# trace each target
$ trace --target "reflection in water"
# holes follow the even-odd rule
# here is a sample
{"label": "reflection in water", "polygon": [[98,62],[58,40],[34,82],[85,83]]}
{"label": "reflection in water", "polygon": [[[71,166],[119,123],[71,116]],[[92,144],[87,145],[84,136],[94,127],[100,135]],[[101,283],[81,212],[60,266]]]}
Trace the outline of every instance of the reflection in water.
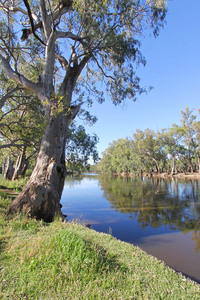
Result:
{"label": "reflection in water", "polygon": [[195,253],[198,253],[198,250],[200,250],[200,230],[199,232],[195,231],[196,232],[193,232],[192,240],[194,240],[196,245],[195,249]]}
{"label": "reflection in water", "polygon": [[71,178],[67,179],[62,199],[63,209],[63,213],[68,215],[67,220],[78,219],[89,225],[96,230],[108,233],[112,230],[112,235],[124,241],[136,244],[151,254],[163,260],[169,265],[177,270],[183,272],[200,283],[200,185],[198,180],[170,179],[147,178],[141,179],[137,177],[130,178],[112,177],[100,175],[96,176],[93,175],[80,178]]}
{"label": "reflection in water", "polygon": [[163,225],[168,225],[171,230],[178,230],[186,233],[194,230],[193,239],[196,243],[196,252],[200,247],[200,201],[198,197],[199,189],[199,185],[197,180],[187,181],[186,182],[178,180],[166,180],[158,178],[144,179],[142,180],[136,177],[132,178],[124,178],[118,177],[114,179],[111,177],[100,176],[99,180],[101,187],[104,192],[104,196],[111,204],[113,209],[118,210],[123,214],[128,214],[130,219],[137,219],[143,229],[149,226],[157,228]]}

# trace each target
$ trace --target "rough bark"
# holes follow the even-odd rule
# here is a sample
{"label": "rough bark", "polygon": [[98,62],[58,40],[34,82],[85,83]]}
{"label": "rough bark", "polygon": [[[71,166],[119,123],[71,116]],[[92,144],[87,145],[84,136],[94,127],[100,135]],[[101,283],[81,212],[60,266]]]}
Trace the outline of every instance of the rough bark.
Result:
{"label": "rough bark", "polygon": [[77,113],[79,108],[77,107],[71,111],[70,115],[63,112],[57,115],[52,115],[49,120],[43,140],[42,140],[40,149],[34,169],[30,178],[25,188],[12,203],[8,213],[13,214],[21,211],[31,217],[35,217],[37,219],[42,219],[47,222],[51,222],[56,214],[60,213],[60,201],[64,184],[66,168],[65,167],[65,146],[67,130],[71,121]]}

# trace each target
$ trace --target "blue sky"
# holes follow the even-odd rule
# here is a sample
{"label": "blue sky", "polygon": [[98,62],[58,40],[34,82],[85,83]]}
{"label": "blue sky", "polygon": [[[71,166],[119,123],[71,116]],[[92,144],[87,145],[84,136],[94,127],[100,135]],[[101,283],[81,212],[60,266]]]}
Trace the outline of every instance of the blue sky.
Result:
{"label": "blue sky", "polygon": [[147,36],[143,39],[141,50],[147,61],[147,66],[138,68],[137,73],[141,78],[141,86],[153,86],[153,89],[149,93],[138,96],[137,101],[133,103],[129,100],[122,105],[115,107],[108,97],[104,104],[94,103],[90,111],[92,114],[97,116],[98,120],[96,124],[91,127],[85,125],[87,133],[96,133],[99,138],[99,142],[97,148],[100,154],[108,147],[109,143],[120,138],[131,137],[137,128],[144,130],[147,128],[158,130],[170,127],[172,123],[179,123],[181,116],[180,111],[188,107],[197,111],[200,106],[199,96],[200,90],[200,0],[172,0],[168,2],[168,12],[166,20],[167,22],[164,28],[156,39],[152,36]]}

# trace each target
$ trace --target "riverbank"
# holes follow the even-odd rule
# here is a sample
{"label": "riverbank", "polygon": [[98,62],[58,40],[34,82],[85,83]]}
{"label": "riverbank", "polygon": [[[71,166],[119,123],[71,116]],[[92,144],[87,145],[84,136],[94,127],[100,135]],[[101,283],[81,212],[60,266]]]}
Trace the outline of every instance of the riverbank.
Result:
{"label": "riverbank", "polygon": [[179,173],[175,174],[161,173],[160,174],[156,173],[145,173],[139,174],[127,173],[123,172],[125,173],[113,173],[114,176],[131,177],[138,176],[136,177],[141,177],[158,178],[166,178],[164,179],[171,178],[175,178],[192,179],[200,179],[200,173]]}
{"label": "riverbank", "polygon": [[22,216],[18,216],[13,219],[6,217],[5,213],[15,191],[0,183],[1,187],[0,208],[1,248],[0,261],[0,298],[5,299],[124,299],[132,298],[137,299],[200,299],[200,286],[169,268],[165,264],[132,245],[117,240],[110,235],[96,232],[90,229],[75,223],[64,223],[58,218],[50,224],[33,220],[29,220]]}

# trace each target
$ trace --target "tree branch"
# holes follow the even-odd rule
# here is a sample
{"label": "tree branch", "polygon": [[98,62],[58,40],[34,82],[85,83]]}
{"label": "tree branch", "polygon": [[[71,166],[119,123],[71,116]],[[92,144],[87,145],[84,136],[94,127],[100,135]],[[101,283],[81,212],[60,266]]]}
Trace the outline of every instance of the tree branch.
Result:
{"label": "tree branch", "polygon": [[69,66],[69,62],[61,55],[57,54],[55,57],[59,62],[63,68],[67,71],[67,69]]}
{"label": "tree branch", "polygon": [[[61,90],[62,94],[65,94],[66,89],[69,77],[70,79],[70,76],[73,81],[72,89],[74,89],[76,82],[78,78],[86,64],[88,62],[92,55],[93,54],[89,53],[87,55],[86,53],[84,57],[79,64],[73,67],[69,68],[67,68],[65,76],[60,88],[60,92]],[[71,71],[71,75],[70,73]],[[70,65],[70,62],[69,63]]]}
{"label": "tree branch", "polygon": [[16,86],[16,87],[12,89],[5,95],[0,99],[0,108],[1,110],[7,100],[8,99],[12,96],[12,94],[18,90],[20,90],[19,86]]}
{"label": "tree branch", "polygon": [[114,82],[115,78],[111,76],[106,74],[103,69],[100,65],[98,61],[95,57],[94,55],[92,56],[96,63],[99,68],[105,77],[108,78],[112,79]]}
{"label": "tree branch", "polygon": [[23,0],[24,3],[27,9],[27,11],[29,19],[31,26],[31,30],[36,39],[38,39],[41,43],[45,45],[45,44],[36,33],[35,30],[35,28],[32,15],[31,10],[29,5],[28,0]]}
{"label": "tree branch", "polygon": [[81,37],[76,35],[69,31],[68,32],[60,31],[56,31],[56,39],[59,38],[69,38],[75,41],[77,41],[82,42],[86,37],[81,38]]}
{"label": "tree branch", "polygon": [[[64,1],[63,2],[58,5],[55,9],[51,16],[52,22],[58,19],[59,18],[61,18],[61,16],[70,10],[72,6],[72,1],[65,1],[65,2],[69,2],[65,4],[64,5]],[[26,40],[29,36],[30,34],[34,32],[38,29],[43,27],[42,21],[40,21],[32,27],[28,29],[27,28],[23,29],[23,34],[21,38],[22,41]],[[26,1],[28,0],[24,0],[22,1]],[[49,18],[49,15],[48,16]]]}
{"label": "tree branch", "polygon": [[[27,146],[25,147],[29,146],[29,144],[25,143],[21,144],[16,144],[16,142],[21,141],[23,140],[21,139],[15,139],[17,140],[13,140],[11,143],[7,144],[5,144],[1,145],[0,143],[0,149],[14,147],[20,148],[18,147]],[[30,143],[31,146],[32,143]]]}
{"label": "tree branch", "polygon": [[44,29],[44,33],[46,41],[47,41],[49,37],[51,32],[51,28],[50,19],[47,13],[45,2],[44,0],[39,0],[40,12],[41,12],[43,28]]}
{"label": "tree branch", "polygon": [[7,58],[6,60],[0,53],[0,58],[1,66],[5,72],[8,76],[9,77],[17,83],[28,89],[30,91],[36,93],[39,97],[43,96],[40,83],[35,83],[29,80],[25,77],[12,69]]}

